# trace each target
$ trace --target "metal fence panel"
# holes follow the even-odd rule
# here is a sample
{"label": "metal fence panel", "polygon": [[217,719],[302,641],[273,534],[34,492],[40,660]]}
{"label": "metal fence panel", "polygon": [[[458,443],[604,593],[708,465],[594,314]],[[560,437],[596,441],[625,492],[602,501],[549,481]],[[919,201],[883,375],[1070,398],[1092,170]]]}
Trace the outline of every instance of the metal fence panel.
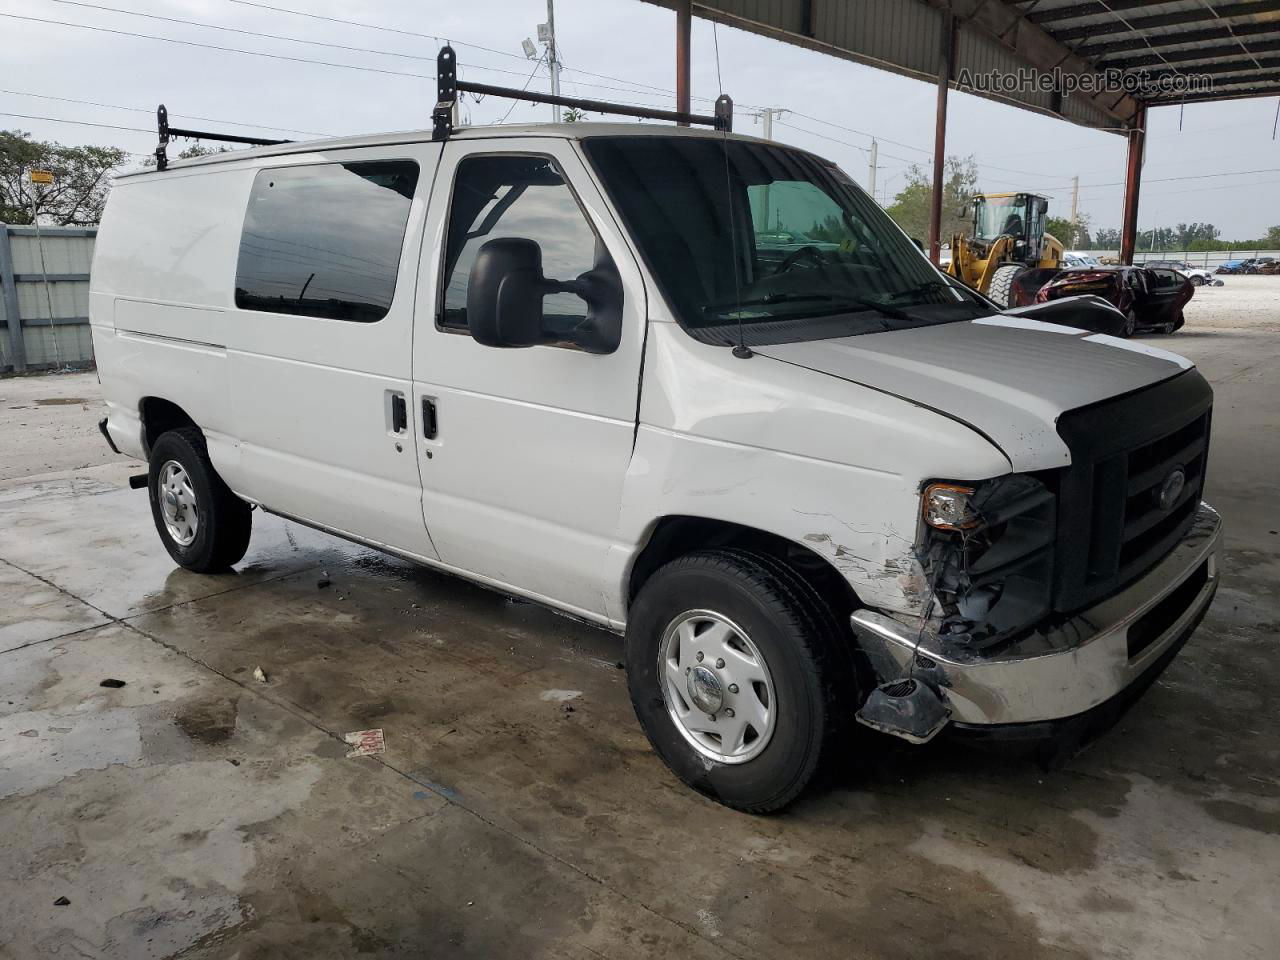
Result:
{"label": "metal fence panel", "polygon": [[38,234],[34,227],[0,224],[0,372],[84,364],[93,360],[92,341],[88,324],[90,269],[97,230],[93,227],[40,227]]}

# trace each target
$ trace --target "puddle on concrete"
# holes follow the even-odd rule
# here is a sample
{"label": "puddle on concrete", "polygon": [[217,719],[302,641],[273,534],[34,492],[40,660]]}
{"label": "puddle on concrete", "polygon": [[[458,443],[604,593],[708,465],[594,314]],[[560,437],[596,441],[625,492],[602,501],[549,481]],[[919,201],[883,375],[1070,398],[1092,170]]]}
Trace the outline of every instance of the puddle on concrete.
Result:
{"label": "puddle on concrete", "polygon": [[191,739],[207,745],[214,745],[226,742],[235,732],[238,710],[238,697],[201,701],[184,705],[174,717],[175,724]]}

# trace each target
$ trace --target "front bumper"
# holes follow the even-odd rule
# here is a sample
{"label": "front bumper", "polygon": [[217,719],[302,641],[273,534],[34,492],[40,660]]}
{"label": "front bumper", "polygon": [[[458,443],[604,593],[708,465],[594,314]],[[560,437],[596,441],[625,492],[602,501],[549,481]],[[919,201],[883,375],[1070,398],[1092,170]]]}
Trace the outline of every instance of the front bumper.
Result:
{"label": "front bumper", "polygon": [[938,637],[871,609],[856,610],[850,618],[859,644],[883,681],[911,673],[939,689],[951,707],[953,721],[960,726],[1027,724],[1079,716],[1118,698],[1131,686],[1155,677],[1203,616],[1218,587],[1222,547],[1222,525],[1218,513],[1202,502],[1188,533],[1166,557],[1138,581],[1105,600],[994,655],[946,648]]}

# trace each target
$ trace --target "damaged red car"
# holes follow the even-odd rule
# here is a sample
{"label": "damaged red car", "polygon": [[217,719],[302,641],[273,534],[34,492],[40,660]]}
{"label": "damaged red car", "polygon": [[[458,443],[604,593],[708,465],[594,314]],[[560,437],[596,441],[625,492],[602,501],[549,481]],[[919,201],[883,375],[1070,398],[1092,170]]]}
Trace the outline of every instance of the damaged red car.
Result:
{"label": "damaged red car", "polygon": [[1184,326],[1183,307],[1194,296],[1194,286],[1187,277],[1172,269],[1157,269],[1123,266],[1060,271],[1030,270],[1015,280],[1014,302],[1018,305],[1049,302],[1076,296],[1096,296],[1110,303],[1119,313],[1113,328],[1094,331],[1127,337],[1141,331],[1171,333]]}

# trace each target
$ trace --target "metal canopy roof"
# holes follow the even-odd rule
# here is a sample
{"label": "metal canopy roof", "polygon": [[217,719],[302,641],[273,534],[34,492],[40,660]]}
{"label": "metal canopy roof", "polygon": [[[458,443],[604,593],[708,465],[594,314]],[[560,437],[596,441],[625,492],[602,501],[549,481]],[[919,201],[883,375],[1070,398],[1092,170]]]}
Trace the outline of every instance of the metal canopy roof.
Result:
{"label": "metal canopy roof", "polygon": [[[1117,131],[1134,126],[1144,106],[1280,94],[1280,0],[1229,2],[1222,0],[1097,0],[1088,3],[1065,0],[708,0],[694,0],[693,14],[774,38],[924,80],[937,81],[949,17],[956,17],[958,28],[953,87],[1099,129]],[[962,75],[1013,74],[1028,67],[1098,82],[1098,92],[1062,92],[1031,89],[989,93],[955,83]],[[1213,88],[1179,92],[1147,88],[1135,97],[1100,82],[1109,69],[1140,75],[1153,84],[1168,83],[1193,74],[1210,76]],[[678,0],[646,0],[673,9]]]}
{"label": "metal canopy roof", "polygon": [[1220,0],[1184,0],[1152,3],[1141,0],[1109,0],[1083,3],[1066,0],[1026,0],[1015,4],[1028,19],[1101,69],[1148,70],[1153,79],[1172,74],[1199,74],[1211,76],[1213,90],[1199,93],[1156,95],[1145,98],[1149,106],[1280,94],[1280,25],[1280,0],[1253,0],[1249,2],[1224,2]]}

